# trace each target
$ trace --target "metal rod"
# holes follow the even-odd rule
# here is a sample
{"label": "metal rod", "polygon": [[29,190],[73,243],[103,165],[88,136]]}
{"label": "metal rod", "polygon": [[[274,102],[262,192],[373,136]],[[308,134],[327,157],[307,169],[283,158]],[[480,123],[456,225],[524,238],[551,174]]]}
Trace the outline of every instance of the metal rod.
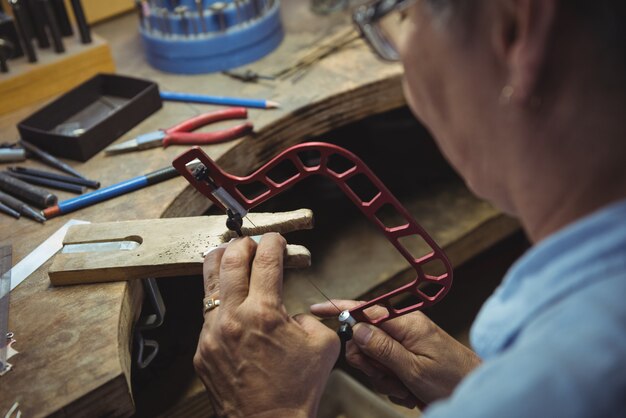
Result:
{"label": "metal rod", "polygon": [[80,35],[81,43],[86,44],[91,43],[92,41],[90,29],[85,16],[81,1],[79,0],[70,0],[76,20]]}
{"label": "metal rod", "polygon": [[60,53],[64,52],[65,50],[59,26],[51,4],[49,0],[40,0],[39,2],[43,7],[43,14],[50,32],[52,39],[54,47],[55,52]]}
{"label": "metal rod", "polygon": [[21,0],[9,0],[9,3],[12,8],[15,20],[15,24],[17,32],[23,43],[28,62],[32,63],[37,62],[37,56],[32,43],[32,36],[30,30],[28,21],[27,10],[24,8]]}
{"label": "metal rod", "polygon": [[65,4],[63,0],[51,0],[52,5],[61,34],[65,37],[72,36],[73,34],[73,29],[71,24],[69,18]]}
{"label": "metal rod", "polygon": [[32,185],[9,175],[8,173],[0,172],[0,188],[6,192],[19,197],[41,208],[52,206],[57,203],[57,197],[53,194],[46,190]]}
{"label": "metal rod", "polygon": [[59,160],[46,152],[40,149],[34,145],[22,139],[19,143],[30,154],[34,155],[39,159],[46,164],[77,177],[85,179],[85,177],[68,165]]}
{"label": "metal rod", "polygon": [[216,2],[210,5],[209,8],[218,19],[218,26],[220,31],[222,32],[226,30],[226,22],[224,13],[224,9],[227,7],[227,3],[221,2]]}
{"label": "metal rod", "polygon": [[[15,50],[15,46],[12,42],[7,39],[0,37],[0,72],[5,73],[9,72],[9,68],[7,63],[8,59],[12,56]],[[0,153],[0,161],[2,161],[2,157]]]}
{"label": "metal rod", "polygon": [[88,189],[84,186],[62,182],[62,181],[39,177],[26,174],[19,173],[13,172],[9,172],[9,175],[16,178],[24,181],[28,183],[38,185],[50,187],[59,190],[66,191],[77,194],[84,194]]}
{"label": "metal rod", "polygon": [[186,15],[188,8],[185,6],[177,6],[174,10],[175,13],[179,16],[180,20],[181,34],[183,31],[185,36],[189,36],[189,27]]}
{"label": "metal rod", "polygon": [[49,48],[51,44],[45,29],[46,25],[45,23],[46,19],[43,10],[41,9],[37,0],[27,0],[25,5],[28,11],[29,16],[32,23],[32,28],[39,48],[44,49]]}
{"label": "metal rod", "polygon": [[0,202],[14,210],[30,218],[42,223],[47,219],[38,211],[32,208],[25,203],[14,197],[1,191],[0,192]]}
{"label": "metal rod", "polygon": [[202,29],[202,32],[205,33],[207,32],[207,28],[206,23],[204,16],[204,9],[203,0],[195,0],[196,7],[197,11],[200,21]]}
{"label": "metal rod", "polygon": [[47,171],[17,166],[19,167],[9,167],[8,170],[12,172],[17,173],[25,174],[38,177],[47,178],[60,181],[67,183],[80,185],[88,187],[94,189],[98,189],[100,186],[100,182],[92,180],[71,176],[67,176]]}

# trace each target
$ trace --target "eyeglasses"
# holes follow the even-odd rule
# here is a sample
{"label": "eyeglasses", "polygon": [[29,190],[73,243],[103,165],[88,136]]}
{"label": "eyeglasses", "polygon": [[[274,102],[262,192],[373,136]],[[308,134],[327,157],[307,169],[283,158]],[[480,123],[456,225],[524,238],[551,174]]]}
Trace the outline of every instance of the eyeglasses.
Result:
{"label": "eyeglasses", "polygon": [[400,57],[394,41],[397,37],[399,30],[400,23],[405,17],[405,10],[416,0],[378,0],[367,5],[363,5],[357,8],[353,14],[353,20],[359,29],[362,35],[377,55],[384,60],[391,61],[398,61]]}

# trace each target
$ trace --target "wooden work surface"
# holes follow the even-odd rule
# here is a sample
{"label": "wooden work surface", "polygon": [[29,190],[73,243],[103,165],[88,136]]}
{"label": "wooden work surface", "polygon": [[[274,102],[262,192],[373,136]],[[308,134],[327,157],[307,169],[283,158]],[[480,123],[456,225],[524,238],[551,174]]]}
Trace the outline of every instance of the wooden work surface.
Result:
{"label": "wooden work surface", "polygon": [[[133,324],[139,313],[143,294],[140,282],[99,284],[52,288],[46,274],[50,260],[11,293],[9,326],[17,341],[14,346],[20,353],[11,359],[15,369],[0,379],[0,413],[5,413],[17,401],[24,416],[128,416],[134,411],[130,380],[130,344]],[[162,89],[212,94],[264,98],[280,102],[283,108],[276,110],[250,110],[249,117],[255,124],[255,134],[244,139],[204,148],[225,169],[236,174],[246,174],[289,145],[304,141],[363,118],[403,106],[400,66],[379,62],[361,42],[319,62],[295,84],[291,80],[247,84],[219,75],[180,76],[158,72],[145,63],[136,26],[136,16],[128,15],[94,28],[111,46],[119,73],[156,80]],[[27,219],[14,220],[4,216],[0,218],[0,245],[12,245],[14,265],[71,218],[97,222],[198,215],[206,211],[210,202],[192,190],[181,177],[48,221],[41,225]],[[474,199],[457,184],[417,203],[420,214],[418,218],[452,255],[453,262],[461,262],[509,234],[517,226],[489,206]],[[260,73],[272,73],[292,63],[301,53],[321,38],[330,35],[348,24],[346,16],[317,17],[308,12],[309,0],[290,0],[283,3],[283,19],[287,36],[276,52],[249,66]],[[99,180],[106,186],[167,166],[184,148],[170,147],[110,157],[99,154],[86,163],[71,163],[86,176]],[[182,120],[217,107],[166,102],[163,109],[120,138],[118,142],[155,129],[168,127]],[[386,281],[385,271],[377,271],[377,280],[364,283],[354,280],[354,286],[347,290],[344,281],[328,282],[324,290],[335,296],[358,297]],[[0,117],[0,132],[3,142],[17,138],[16,123],[38,108],[32,106]],[[291,307],[300,308],[314,298],[306,290],[301,298],[299,285],[289,284],[285,294],[297,301],[288,303]],[[344,254],[349,242],[336,241],[329,250],[332,254]],[[345,263],[358,262],[371,254],[359,254],[358,258],[344,260]],[[72,197],[59,192],[60,200]],[[32,160],[27,165],[42,167]],[[456,204],[439,204],[447,199]]]}

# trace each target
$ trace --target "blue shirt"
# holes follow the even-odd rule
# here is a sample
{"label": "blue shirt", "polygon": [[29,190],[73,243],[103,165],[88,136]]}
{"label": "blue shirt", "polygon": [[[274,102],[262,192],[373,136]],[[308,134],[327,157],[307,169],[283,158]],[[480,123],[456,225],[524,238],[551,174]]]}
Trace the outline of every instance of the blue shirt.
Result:
{"label": "blue shirt", "polygon": [[425,417],[568,417],[626,417],[626,200],[600,210],[568,226],[534,246],[509,270],[503,282],[482,308],[471,330],[472,345],[484,363],[464,379],[449,398],[434,404],[426,410]]}

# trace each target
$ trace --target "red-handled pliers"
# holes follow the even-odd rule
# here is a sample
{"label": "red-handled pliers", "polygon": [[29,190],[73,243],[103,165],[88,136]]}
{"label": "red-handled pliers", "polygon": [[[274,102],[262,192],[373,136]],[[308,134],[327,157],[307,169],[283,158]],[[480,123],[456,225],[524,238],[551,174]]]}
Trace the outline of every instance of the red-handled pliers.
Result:
{"label": "red-handled pliers", "polygon": [[228,141],[242,137],[251,132],[253,128],[253,124],[249,122],[230,128],[212,132],[202,132],[198,133],[192,132],[196,129],[218,121],[247,118],[247,109],[239,107],[202,114],[185,121],[168,129],[156,131],[140,135],[133,139],[109,147],[104,151],[108,154],[114,154],[137,150],[141,150],[161,146],[166,147],[170,145],[205,145]]}

